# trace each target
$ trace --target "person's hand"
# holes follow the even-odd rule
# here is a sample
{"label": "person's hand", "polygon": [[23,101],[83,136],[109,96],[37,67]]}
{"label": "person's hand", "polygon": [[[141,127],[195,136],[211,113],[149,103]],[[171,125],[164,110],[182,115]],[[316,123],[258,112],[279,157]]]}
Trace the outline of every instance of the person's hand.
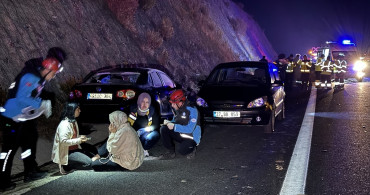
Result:
{"label": "person's hand", "polygon": [[96,154],[95,156],[90,159],[93,161],[97,160],[101,158],[99,154]]}
{"label": "person's hand", "polygon": [[109,126],[109,132],[114,133],[118,130],[117,129],[115,125],[111,123]]}
{"label": "person's hand", "polygon": [[89,139],[85,136],[87,135],[80,135],[81,142],[85,142]]}
{"label": "person's hand", "polygon": [[167,125],[170,121],[165,119],[163,123],[163,125]]}
{"label": "person's hand", "polygon": [[169,123],[171,122],[167,123],[167,127],[171,130],[175,129],[174,128],[174,123]]}

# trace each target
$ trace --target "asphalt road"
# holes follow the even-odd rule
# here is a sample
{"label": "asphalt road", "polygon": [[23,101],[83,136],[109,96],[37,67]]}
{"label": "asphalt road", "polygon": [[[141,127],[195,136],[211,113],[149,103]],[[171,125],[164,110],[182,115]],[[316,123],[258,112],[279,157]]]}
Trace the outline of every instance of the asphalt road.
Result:
{"label": "asphalt road", "polygon": [[[17,189],[6,194],[16,193],[21,194],[136,194],[278,194],[282,185],[302,122],[310,91],[301,91],[296,89],[288,93],[286,107],[286,120],[276,122],[276,131],[272,134],[264,134],[261,127],[207,125],[197,152],[196,158],[192,160],[179,156],[172,160],[163,161],[157,160],[145,161],[141,167],[134,171],[116,172],[77,171],[64,176],[59,176],[56,164],[46,165],[43,169],[49,170],[49,177],[39,181],[25,184],[19,183]],[[165,150],[160,142],[150,151],[153,156],[158,156]],[[106,125],[94,125],[93,129],[103,135],[106,130]]]}
{"label": "asphalt road", "polygon": [[344,90],[335,91],[318,91],[312,143],[308,173],[306,189],[306,194],[349,194],[364,195],[370,194],[370,122],[370,101],[369,97],[370,91],[370,82],[360,83],[346,84]]}

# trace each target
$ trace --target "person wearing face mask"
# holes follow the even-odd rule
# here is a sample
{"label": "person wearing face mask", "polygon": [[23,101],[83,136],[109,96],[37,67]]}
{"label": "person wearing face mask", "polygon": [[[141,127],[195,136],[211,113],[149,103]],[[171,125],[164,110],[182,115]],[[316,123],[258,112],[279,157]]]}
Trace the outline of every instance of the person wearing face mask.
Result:
{"label": "person wearing face mask", "polygon": [[80,135],[78,125],[76,119],[80,114],[81,110],[78,104],[72,102],[66,104],[63,112],[61,116],[61,121],[58,126],[55,136],[54,141],[52,152],[52,162],[59,164],[60,173],[64,175],[65,174],[74,169],[78,169],[82,170],[91,169],[91,158],[97,154],[97,151],[95,147],[91,145],[86,143],[89,139],[84,135]]}
{"label": "person wearing face mask", "polygon": [[37,125],[36,119],[43,114],[49,119],[52,113],[51,100],[45,96],[44,85],[55,77],[62,69],[62,64],[66,59],[66,54],[64,50],[58,47],[54,47],[49,49],[46,57],[34,58],[25,62],[25,66],[10,85],[8,92],[7,99],[3,107],[0,107],[0,127],[3,132],[3,138],[4,142],[2,146],[2,151],[0,155],[0,191],[5,191],[14,189],[16,185],[10,178],[13,160],[16,152],[20,146],[22,150],[21,157],[24,163],[24,181],[27,182],[43,178],[48,174],[39,170],[36,160],[36,147],[38,138]]}
{"label": "person wearing face mask", "polygon": [[151,98],[149,94],[144,92],[139,95],[137,102],[137,104],[131,107],[129,116],[128,120],[131,125],[137,132],[140,140],[144,149],[144,154],[147,158],[149,155],[148,149],[150,149],[159,141],[160,137],[158,130],[160,125],[159,126],[160,117],[158,113],[155,108],[151,104]]}

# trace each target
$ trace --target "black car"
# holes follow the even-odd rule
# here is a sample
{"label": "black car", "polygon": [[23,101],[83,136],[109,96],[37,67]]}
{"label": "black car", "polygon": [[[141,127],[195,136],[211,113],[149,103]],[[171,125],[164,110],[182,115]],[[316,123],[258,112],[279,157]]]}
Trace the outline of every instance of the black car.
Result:
{"label": "black car", "polygon": [[129,112],[130,106],[135,104],[139,95],[143,92],[146,92],[150,94],[152,98],[152,104],[160,111],[162,119],[167,119],[173,116],[172,110],[167,98],[172,90],[176,89],[176,84],[165,72],[155,68],[135,67],[127,65],[118,65],[114,66],[108,66],[91,72],[83,79],[82,83],[76,84],[72,89],[69,95],[70,101],[79,102],[82,111],[79,119],[84,122],[99,122],[108,120],[108,114],[116,110],[121,110],[127,113]]}
{"label": "black car", "polygon": [[237,62],[223,63],[216,66],[205,81],[200,83],[201,87],[198,93],[197,103],[201,112],[205,123],[219,123],[234,124],[257,125],[263,125],[266,133],[270,133],[274,131],[275,121],[275,116],[280,119],[284,118],[284,103],[285,93],[283,83],[280,79],[277,68],[274,64],[265,62],[243,61]]}

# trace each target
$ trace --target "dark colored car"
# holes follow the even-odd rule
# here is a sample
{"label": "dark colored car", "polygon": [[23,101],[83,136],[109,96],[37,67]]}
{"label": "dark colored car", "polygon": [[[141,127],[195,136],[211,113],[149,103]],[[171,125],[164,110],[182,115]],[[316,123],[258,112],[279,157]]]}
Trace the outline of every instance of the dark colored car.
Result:
{"label": "dark colored car", "polygon": [[172,90],[176,89],[176,84],[165,72],[154,68],[146,68],[134,67],[126,65],[119,65],[101,68],[91,72],[83,79],[82,83],[76,84],[72,89],[69,95],[70,101],[74,101],[79,103],[82,111],[79,119],[84,122],[99,122],[108,120],[108,114],[116,110],[121,110],[127,113],[129,112],[130,106],[135,104],[139,95],[143,92],[146,92],[150,94],[152,98],[152,103],[161,114],[162,119],[170,118],[173,116],[170,104],[167,100],[167,98]]}
{"label": "dark colored car", "polygon": [[201,88],[198,94],[197,102],[203,117],[204,123],[219,123],[234,124],[257,125],[264,126],[265,133],[270,133],[274,131],[275,121],[275,116],[280,119],[284,118],[284,105],[285,93],[283,83],[280,79],[277,68],[274,64],[265,62],[242,61],[240,62],[233,62],[220,64],[215,67],[205,81],[200,84]]}

